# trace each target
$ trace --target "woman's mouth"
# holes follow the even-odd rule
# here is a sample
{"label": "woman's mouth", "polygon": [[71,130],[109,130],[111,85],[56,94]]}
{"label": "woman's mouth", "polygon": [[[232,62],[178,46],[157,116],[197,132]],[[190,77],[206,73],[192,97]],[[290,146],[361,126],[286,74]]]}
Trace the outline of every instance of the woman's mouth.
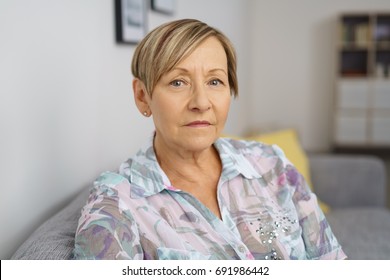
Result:
{"label": "woman's mouth", "polygon": [[191,127],[205,127],[210,126],[210,122],[201,120],[199,121],[194,121],[187,124],[186,125],[186,126]]}

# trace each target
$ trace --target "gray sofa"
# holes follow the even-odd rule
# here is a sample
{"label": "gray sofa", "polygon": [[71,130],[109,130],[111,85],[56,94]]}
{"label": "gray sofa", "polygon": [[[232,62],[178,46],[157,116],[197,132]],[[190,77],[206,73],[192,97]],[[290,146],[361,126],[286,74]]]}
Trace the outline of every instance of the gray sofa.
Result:
{"label": "gray sofa", "polygon": [[[315,191],[320,198],[331,206],[332,210],[326,214],[333,230],[349,259],[390,259],[390,211],[385,207],[386,191],[386,176],[384,164],[380,159],[369,156],[323,155],[310,155],[311,174]],[[74,200],[59,212],[40,226],[19,248],[13,255],[11,259],[71,259],[74,242],[74,236],[81,208],[84,204],[88,195],[88,190],[83,190]]]}
{"label": "gray sofa", "polygon": [[318,155],[310,157],[311,175],[316,194],[325,202],[330,205],[332,210],[326,214],[329,223],[335,235],[338,239],[349,259],[385,259],[390,260],[390,211],[386,206],[386,171],[384,162],[379,158],[372,156],[332,155]]}

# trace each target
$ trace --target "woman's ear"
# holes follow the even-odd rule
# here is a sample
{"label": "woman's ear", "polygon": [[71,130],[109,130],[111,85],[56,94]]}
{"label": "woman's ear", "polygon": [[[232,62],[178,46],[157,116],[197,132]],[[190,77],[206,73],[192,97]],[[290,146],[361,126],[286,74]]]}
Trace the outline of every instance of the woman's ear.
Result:
{"label": "woman's ear", "polygon": [[147,117],[151,115],[151,112],[149,104],[150,104],[150,97],[143,82],[140,79],[136,78],[133,81],[132,86],[133,84],[134,99],[137,107],[141,114]]}

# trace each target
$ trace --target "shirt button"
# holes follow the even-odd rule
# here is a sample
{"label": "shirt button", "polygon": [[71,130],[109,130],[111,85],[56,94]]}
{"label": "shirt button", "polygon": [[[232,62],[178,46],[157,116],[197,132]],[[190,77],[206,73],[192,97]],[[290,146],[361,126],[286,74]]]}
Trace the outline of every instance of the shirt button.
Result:
{"label": "shirt button", "polygon": [[239,252],[244,253],[245,251],[245,250],[244,246],[240,245],[238,248]]}

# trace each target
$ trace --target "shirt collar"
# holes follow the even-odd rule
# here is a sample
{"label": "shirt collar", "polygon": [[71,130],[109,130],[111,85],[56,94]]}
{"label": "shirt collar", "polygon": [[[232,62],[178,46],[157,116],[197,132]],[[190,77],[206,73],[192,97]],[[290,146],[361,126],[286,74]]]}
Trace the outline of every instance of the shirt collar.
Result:
{"label": "shirt collar", "polygon": [[221,180],[230,180],[240,174],[246,178],[249,179],[261,178],[261,176],[246,157],[247,144],[243,141],[238,141],[230,139],[224,138],[219,138],[214,144],[218,152],[222,162],[223,168],[221,176]]}
{"label": "shirt collar", "polygon": [[[154,133],[148,140],[148,142],[138,151],[136,155],[122,164],[119,172],[127,177],[131,185],[130,194],[132,198],[138,198],[147,197],[159,193],[165,189],[170,190],[174,190],[169,179],[165,173],[161,168],[157,160],[153,145]],[[214,145],[218,152],[222,162],[222,168],[221,181],[224,182],[232,179],[240,174],[248,179],[260,178],[261,176],[254,168],[237,147],[233,144],[232,140],[221,138],[214,143]]]}

